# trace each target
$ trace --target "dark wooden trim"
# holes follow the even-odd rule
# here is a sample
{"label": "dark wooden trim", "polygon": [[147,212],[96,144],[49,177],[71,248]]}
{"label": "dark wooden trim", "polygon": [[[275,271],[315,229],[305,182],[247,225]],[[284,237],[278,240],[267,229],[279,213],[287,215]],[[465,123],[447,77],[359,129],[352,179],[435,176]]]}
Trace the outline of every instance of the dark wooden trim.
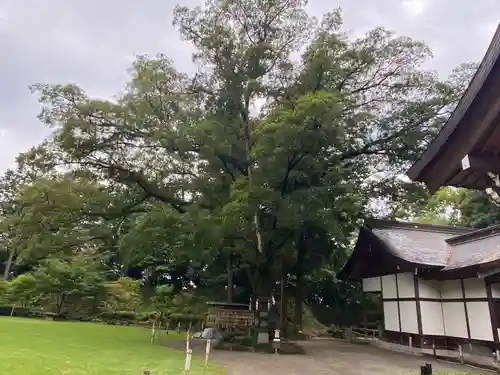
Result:
{"label": "dark wooden trim", "polygon": [[420,338],[420,347],[423,347],[423,333],[422,318],[420,301],[419,282],[418,278],[415,274],[413,275],[414,281],[414,291],[416,303],[416,309],[417,317],[418,331]]}
{"label": "dark wooden trim", "polygon": [[374,229],[408,229],[414,231],[432,232],[445,233],[456,234],[457,236],[462,235],[465,233],[474,232],[478,230],[472,228],[466,227],[452,226],[429,224],[425,224],[410,222],[405,222],[388,220],[378,219],[368,219],[364,221],[364,225],[371,230]]}
{"label": "dark wooden trim", "polygon": [[401,315],[400,307],[399,290],[398,274],[395,274],[396,291],[397,301],[398,313],[399,331],[402,332]]}
{"label": "dark wooden trim", "polygon": [[382,302],[381,300],[382,306],[382,313],[383,317],[382,322],[382,328],[385,332],[385,311],[384,307],[383,292],[383,276],[381,276],[380,279],[381,292],[381,296]]}
{"label": "dark wooden trim", "polygon": [[493,299],[492,290],[492,285],[491,281],[487,280],[485,280],[486,289],[489,309],[493,336],[497,349],[500,347],[499,344],[499,337],[498,332],[499,324],[497,315],[496,310],[496,303],[494,297]]}
{"label": "dark wooden trim", "polygon": [[459,235],[445,240],[445,242],[451,245],[455,245],[463,243],[475,241],[493,236],[500,235],[500,225],[496,225],[491,227],[475,230],[471,232]]}
{"label": "dark wooden trim", "polygon": [[393,275],[400,272],[411,272],[417,265],[402,258],[391,249],[385,242],[375,235],[369,227],[363,225],[360,229],[354,250],[348,260],[337,274],[337,278],[341,280],[359,281],[365,278],[369,278],[378,277],[386,275]]}
{"label": "dark wooden trim", "polygon": [[[471,344],[477,344],[488,348],[494,350],[496,346],[496,343],[492,341],[473,339],[469,339],[465,337],[459,337],[436,335],[425,335],[424,333],[422,342],[424,348],[432,348],[432,342],[435,342],[437,349],[442,349],[457,350],[458,345]],[[394,331],[384,331],[384,339],[387,341],[399,344],[401,342],[408,343],[408,337],[411,336],[414,343],[418,343],[420,339],[418,334]]]}
{"label": "dark wooden trim", "polygon": [[460,281],[462,292],[464,308],[465,316],[466,320],[466,324],[467,332],[469,340],[471,339],[471,335],[469,317],[467,305],[468,300],[466,299],[465,290],[465,286],[464,279],[460,279]]}
{"label": "dark wooden trim", "polygon": [[[489,172],[497,174],[500,174],[500,158],[496,156],[488,155],[474,154],[476,155],[467,154],[462,160],[462,169],[465,170],[471,169],[471,170],[480,172],[481,174],[485,174]],[[468,164],[467,166],[463,166],[465,160]]]}
{"label": "dark wooden trim", "polygon": [[[428,302],[438,302],[442,303],[449,302],[464,302],[464,300],[467,302],[488,302],[488,298],[487,297],[483,297],[459,298],[445,299],[439,298],[435,298],[422,297],[418,298],[419,301]],[[411,301],[415,301],[418,299],[414,297],[403,297],[401,298],[383,298],[383,301],[388,302],[396,302],[399,300],[400,302]]]}

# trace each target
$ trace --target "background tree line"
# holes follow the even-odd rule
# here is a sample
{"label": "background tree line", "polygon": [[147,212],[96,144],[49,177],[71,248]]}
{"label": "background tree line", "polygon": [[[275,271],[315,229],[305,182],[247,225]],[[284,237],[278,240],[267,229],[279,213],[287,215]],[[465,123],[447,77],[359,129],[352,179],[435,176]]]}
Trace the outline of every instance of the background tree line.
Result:
{"label": "background tree line", "polygon": [[[441,203],[434,204],[421,186],[410,184],[401,176],[438,132],[456,104],[476,67],[470,63],[459,66],[446,80],[422,66],[432,55],[426,44],[378,28],[355,40],[343,31],[340,10],[336,9],[317,20],[306,13],[306,0],[213,0],[198,8],[176,7],[173,21],[181,37],[193,44],[195,73],[181,72],[167,55],[139,56],[131,68],[129,81],[116,100],[92,99],[77,85],[39,84],[32,86],[43,107],[39,117],[53,132],[43,143],[18,156],[16,169],[5,172],[1,182],[1,263],[4,279],[4,303],[40,308],[71,316],[94,317],[120,311],[129,313],[154,310],[154,298],[164,286],[168,286],[169,311],[199,314],[206,299],[248,302],[252,295],[268,295],[283,288],[290,307],[288,313],[296,330],[302,326],[304,301],[327,320],[353,320],[366,302],[357,285],[338,281],[335,275],[349,254],[357,226],[368,216],[396,217],[427,220]],[[450,221],[459,210],[461,223],[479,225],[470,196],[470,202],[446,200],[445,205],[453,208]]]}

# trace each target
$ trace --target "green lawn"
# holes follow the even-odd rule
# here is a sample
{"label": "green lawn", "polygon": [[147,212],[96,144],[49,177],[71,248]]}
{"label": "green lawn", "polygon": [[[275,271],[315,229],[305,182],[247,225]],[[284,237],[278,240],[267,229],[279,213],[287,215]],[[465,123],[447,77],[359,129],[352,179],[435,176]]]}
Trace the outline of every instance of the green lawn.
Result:
{"label": "green lawn", "polygon": [[[0,374],[25,375],[131,375],[143,375],[144,370],[149,370],[152,375],[182,375],[184,366],[184,354],[161,346],[150,344],[150,332],[146,328],[113,326],[89,323],[65,322],[54,322],[38,320],[0,317]],[[217,375],[225,373],[215,366],[205,371],[202,359],[193,358],[191,375]]]}

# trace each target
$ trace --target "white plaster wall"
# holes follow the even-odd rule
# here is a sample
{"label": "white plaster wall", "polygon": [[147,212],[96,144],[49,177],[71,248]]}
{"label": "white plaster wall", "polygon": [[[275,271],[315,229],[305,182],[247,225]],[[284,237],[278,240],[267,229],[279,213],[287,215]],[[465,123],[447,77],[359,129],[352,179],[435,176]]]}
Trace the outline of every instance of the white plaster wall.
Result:
{"label": "white plaster wall", "polygon": [[380,292],[381,290],[381,278],[379,277],[375,277],[373,278],[366,278],[362,280],[363,290],[365,292]]}
{"label": "white plaster wall", "polygon": [[490,314],[488,302],[466,302],[469,321],[470,330],[472,339],[484,340],[493,341],[493,334]]}
{"label": "white plaster wall", "polygon": [[398,303],[394,301],[395,302],[383,302],[384,318],[384,324],[385,330],[392,331],[400,331],[398,313]]}
{"label": "white plaster wall", "polygon": [[383,298],[397,298],[396,280],[395,275],[385,275],[387,276],[382,276],[382,292]]}
{"label": "white plaster wall", "polygon": [[418,334],[418,324],[416,306],[416,301],[400,301],[399,305],[401,316],[401,332],[414,333]]}
{"label": "white plaster wall", "polygon": [[441,298],[444,299],[448,299],[463,298],[462,290],[460,280],[446,280],[441,282]]}
{"label": "white plaster wall", "polygon": [[468,279],[464,279],[464,284],[465,294],[466,298],[476,298],[487,297],[486,291],[486,287],[484,279],[476,278],[470,278]]}
{"label": "white plaster wall", "polygon": [[426,301],[420,301],[420,305],[422,320],[422,324],[423,334],[430,335],[445,335],[445,331],[444,327],[442,305],[441,307],[441,302],[437,301],[436,302]]}
{"label": "white plaster wall", "polygon": [[441,298],[440,283],[439,281],[433,280],[418,279],[419,290],[419,294],[420,298],[428,298],[439,299]]}
{"label": "white plaster wall", "polygon": [[464,302],[442,302],[443,315],[445,334],[447,336],[464,338],[468,338],[466,320]]}
{"label": "white plaster wall", "polygon": [[492,291],[492,296],[495,298],[500,298],[500,283],[496,283],[491,285]]}
{"label": "white plaster wall", "polygon": [[414,278],[412,273],[402,273],[397,275],[398,288],[399,294],[399,298],[402,298],[415,297]]}

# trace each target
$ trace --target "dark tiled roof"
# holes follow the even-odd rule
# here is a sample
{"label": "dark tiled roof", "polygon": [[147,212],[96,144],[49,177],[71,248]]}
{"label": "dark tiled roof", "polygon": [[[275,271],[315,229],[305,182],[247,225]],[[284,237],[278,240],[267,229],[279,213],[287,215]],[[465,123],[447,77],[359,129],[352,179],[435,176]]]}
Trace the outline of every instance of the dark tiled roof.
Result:
{"label": "dark tiled roof", "polygon": [[[386,221],[366,221],[363,230],[370,231],[383,245],[383,249],[397,258],[414,265],[436,266],[441,271],[457,270],[493,262],[500,261],[500,225],[480,230],[475,230],[468,228],[464,228],[428,225],[404,222]],[[358,255],[356,262],[364,261],[359,256],[365,252],[365,245],[357,249]],[[348,261],[344,267],[347,273],[352,266],[346,268]],[[355,277],[362,277],[360,274]]]}
{"label": "dark tiled roof", "polygon": [[451,254],[446,266],[442,271],[445,271],[493,262],[500,259],[500,226],[495,226],[471,232],[467,234],[451,238],[446,241]]}
{"label": "dark tiled roof", "polygon": [[397,256],[406,261],[414,263],[437,266],[445,266],[447,261],[447,252],[445,240],[456,235],[456,232],[452,233],[440,231],[434,231],[418,229],[404,228],[386,228],[384,229],[372,229],[373,233],[386,244],[390,247],[392,252]]}
{"label": "dark tiled roof", "polygon": [[449,245],[451,248],[451,257],[447,265],[443,270],[444,271],[492,262],[500,259],[500,234],[477,240],[464,243],[453,246]]}

